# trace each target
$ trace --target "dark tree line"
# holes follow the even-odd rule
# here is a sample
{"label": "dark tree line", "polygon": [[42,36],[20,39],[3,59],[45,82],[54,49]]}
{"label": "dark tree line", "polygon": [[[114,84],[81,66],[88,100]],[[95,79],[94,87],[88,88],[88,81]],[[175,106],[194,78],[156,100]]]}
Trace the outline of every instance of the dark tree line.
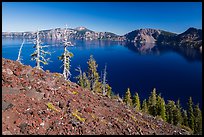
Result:
{"label": "dark tree line", "polygon": [[193,132],[193,134],[202,134],[202,112],[200,108],[199,109],[199,104],[194,105],[194,104],[191,97],[189,99],[187,103],[187,110],[181,107],[180,102],[178,99],[176,103],[172,100],[168,100],[166,104],[164,98],[160,96],[162,95],[156,93],[156,89],[154,88],[149,97],[148,100],[146,99],[143,100],[142,105],[140,105],[140,99],[138,94],[137,91],[133,97],[131,97],[131,93],[129,88],[128,88],[125,94],[123,101],[129,106],[134,107],[136,111],[139,111],[161,118],[162,120],[174,125],[187,129]]}

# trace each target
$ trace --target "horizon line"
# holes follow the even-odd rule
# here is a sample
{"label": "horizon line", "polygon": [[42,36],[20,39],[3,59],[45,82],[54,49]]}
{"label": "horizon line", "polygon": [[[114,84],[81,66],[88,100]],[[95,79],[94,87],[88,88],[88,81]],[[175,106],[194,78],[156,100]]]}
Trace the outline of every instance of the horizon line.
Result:
{"label": "horizon line", "polygon": [[[145,29],[152,29],[165,31],[177,34],[183,33],[184,32],[190,28],[201,29],[202,31],[202,28],[190,27],[184,31],[179,33],[178,32],[174,32],[167,30],[155,28],[148,28],[150,27],[144,28],[138,28],[128,32],[122,35],[116,34],[115,32],[107,31],[95,31],[93,28],[93,30],[83,26],[78,26],[80,27],[71,28],[67,28],[70,29],[75,29],[76,31],[77,28],[82,27],[89,30],[96,32],[110,32],[115,34],[119,36],[124,36],[124,35],[136,30]],[[2,33],[18,33],[29,32],[33,32],[42,31],[49,30],[60,29],[58,28],[63,29],[63,27],[55,27],[57,28],[44,29],[40,29],[42,30],[38,29],[35,31],[2,31]]]}

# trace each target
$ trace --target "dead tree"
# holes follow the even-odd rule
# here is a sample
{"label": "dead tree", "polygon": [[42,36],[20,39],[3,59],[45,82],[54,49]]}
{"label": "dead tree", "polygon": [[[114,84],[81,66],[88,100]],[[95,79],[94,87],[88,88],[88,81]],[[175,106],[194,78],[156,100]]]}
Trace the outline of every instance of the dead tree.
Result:
{"label": "dead tree", "polygon": [[102,85],[102,91],[103,95],[104,95],[108,94],[106,92],[106,85],[107,79],[106,81],[107,70],[106,72],[107,65],[105,65],[103,76]]}
{"label": "dead tree", "polygon": [[36,62],[36,67],[37,69],[41,69],[44,67],[40,66],[40,63],[44,63],[42,64],[47,65],[49,60],[50,60],[50,58],[46,59],[45,58],[46,54],[50,54],[52,53],[43,50],[43,48],[47,47],[49,46],[42,46],[41,43],[42,43],[39,36],[39,31],[37,31],[36,38],[34,43],[37,44],[33,47],[36,49],[32,55],[31,53],[31,60],[35,60]]}
{"label": "dead tree", "polygon": [[69,80],[70,76],[71,76],[70,69],[71,65],[70,64],[70,60],[71,62],[70,58],[73,57],[73,53],[69,52],[67,49],[67,47],[72,46],[74,45],[69,41],[68,40],[67,25],[66,26],[66,27],[63,33],[64,39],[63,37],[64,52],[59,58],[59,59],[63,61],[63,68],[64,66],[63,71],[63,75],[65,80]]}
{"label": "dead tree", "polygon": [[23,37],[23,41],[20,47],[17,60],[15,60],[19,62],[20,64],[22,59],[21,56],[21,51],[23,46],[25,42],[24,36],[25,34],[24,32]]}

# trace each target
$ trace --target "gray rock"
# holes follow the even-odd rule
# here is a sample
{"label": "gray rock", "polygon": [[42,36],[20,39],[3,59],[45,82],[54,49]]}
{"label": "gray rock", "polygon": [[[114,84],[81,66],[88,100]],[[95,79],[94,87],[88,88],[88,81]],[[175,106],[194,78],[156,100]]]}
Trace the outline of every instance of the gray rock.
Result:
{"label": "gray rock", "polygon": [[8,87],[2,87],[2,95],[5,94],[16,94],[20,93],[20,91],[16,89]]}
{"label": "gray rock", "polygon": [[12,104],[8,102],[2,101],[2,110],[6,110],[14,106],[12,105],[14,104]]}
{"label": "gray rock", "polygon": [[20,132],[22,133],[26,133],[27,131],[26,127],[29,125],[27,123],[23,123],[19,126],[20,128]]}
{"label": "gray rock", "polygon": [[34,98],[38,100],[40,100],[44,97],[44,93],[40,93],[35,90],[30,90],[26,93],[26,97],[27,96],[31,98]]}

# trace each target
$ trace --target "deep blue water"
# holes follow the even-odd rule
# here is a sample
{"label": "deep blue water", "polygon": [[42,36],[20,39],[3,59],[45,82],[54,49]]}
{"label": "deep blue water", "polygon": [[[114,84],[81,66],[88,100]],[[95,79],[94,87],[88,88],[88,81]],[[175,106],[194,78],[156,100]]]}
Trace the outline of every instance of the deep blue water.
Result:
{"label": "deep blue water", "polygon": [[[161,93],[165,100],[175,100],[180,99],[182,106],[185,106],[188,98],[192,96],[194,102],[199,103],[202,107],[202,55],[197,51],[191,49],[179,48],[167,48],[163,46],[150,45],[150,44],[141,46],[130,44],[126,44],[118,42],[102,41],[88,41],[74,40],[75,46],[71,47],[67,49],[75,55],[71,60],[71,81],[77,81],[73,78],[79,73],[75,69],[80,65],[83,71],[87,71],[87,62],[91,54],[92,54],[98,64],[98,69],[99,75],[104,68],[105,64],[107,64],[107,76],[108,82],[111,86],[114,92],[123,96],[128,87],[131,89],[132,96],[135,92],[139,93],[141,100],[148,98],[153,88],[157,88],[157,93]],[[46,49],[53,53],[49,56],[52,61],[49,65],[43,66],[43,70],[49,70],[52,72],[57,72],[62,73],[63,70],[61,61],[56,58],[63,53],[63,46],[54,41],[46,41],[44,42],[50,46]],[[2,57],[13,60],[17,60],[18,53],[22,40],[20,39],[2,39]],[[30,54],[34,51],[32,42],[27,41],[23,47],[21,56],[23,57],[22,63],[28,65],[35,66],[35,62],[30,60]]]}

